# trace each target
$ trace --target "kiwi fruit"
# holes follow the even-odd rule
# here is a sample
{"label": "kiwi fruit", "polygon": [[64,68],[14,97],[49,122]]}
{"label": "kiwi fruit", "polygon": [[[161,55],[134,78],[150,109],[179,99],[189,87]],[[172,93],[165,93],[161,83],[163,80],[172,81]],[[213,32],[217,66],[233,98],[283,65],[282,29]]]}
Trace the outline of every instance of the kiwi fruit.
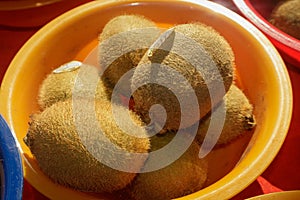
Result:
{"label": "kiwi fruit", "polygon": [[[87,79],[86,77],[90,74],[94,74],[94,77],[98,75],[97,69],[91,66],[82,64],[82,65],[64,70],[65,69],[59,70],[61,67],[54,70],[44,79],[39,89],[38,96],[38,103],[41,109],[43,110],[48,107],[55,103],[60,101],[64,101],[72,97],[72,95],[76,93],[76,94],[80,93],[80,96],[90,97],[91,98],[95,97],[97,99],[110,99],[112,91],[106,87],[100,78],[96,79],[97,83],[96,91],[91,90],[90,86],[95,83],[90,82],[83,85],[85,87],[81,87],[79,84],[81,80]],[[64,67],[71,63],[71,62],[61,66]]]}
{"label": "kiwi fruit", "polygon": [[[89,100],[83,98],[79,98],[74,101],[72,99],[58,102],[47,108],[42,112],[33,116],[26,136],[23,141],[28,146],[42,171],[51,179],[56,183],[81,191],[95,192],[99,193],[104,192],[111,192],[122,189],[131,182],[144,163],[148,156],[148,151],[150,148],[150,142],[146,130],[142,128],[137,130],[137,129],[129,127],[132,135],[123,131],[117,124],[112,114],[112,106],[109,101],[97,100],[88,110],[87,108],[90,104]],[[133,120],[138,127],[144,126],[137,115],[121,106],[115,105],[116,111],[121,119],[122,123],[127,124],[128,120]],[[141,156],[132,157],[130,153],[137,153]],[[112,166],[122,166],[123,171]],[[99,134],[99,126],[104,135]],[[104,158],[107,162],[103,163],[100,159]],[[94,113],[91,113],[90,108],[94,109]],[[127,117],[128,111],[131,117]]]}
{"label": "kiwi fruit", "polygon": [[121,82],[120,78],[127,72],[136,67],[141,58],[149,47],[156,39],[160,35],[160,30],[153,21],[140,15],[119,15],[119,16],[112,18],[105,26],[99,37],[99,55],[98,57],[100,65],[103,69],[102,78],[108,87],[114,88],[116,84],[120,81],[121,83],[117,91],[129,97],[130,93],[130,77],[124,77]]}
{"label": "kiwi fruit", "polygon": [[[232,83],[234,78],[234,55],[230,45],[223,36],[220,35],[216,30],[209,26],[199,23],[192,23],[188,24],[181,24],[174,27],[175,34],[169,37],[161,47],[153,51],[151,56],[144,56],[135,70],[132,79],[131,87],[136,111],[147,124],[152,120],[157,123],[164,121],[162,112],[166,112],[167,116],[165,124],[161,124],[165,130],[176,130],[179,128],[185,128],[190,126],[204,116],[219,102],[220,102]],[[158,104],[164,107],[166,111],[161,110],[153,114],[149,114],[149,110],[153,104]],[[185,83],[177,79],[176,73],[182,75],[186,81]],[[179,98],[183,98],[184,105],[180,105]],[[185,116],[181,113],[181,109],[185,111]],[[210,94],[214,95],[213,101],[210,97]],[[192,97],[196,97],[196,101]]]}
{"label": "kiwi fruit", "polygon": [[300,40],[300,0],[288,0],[286,1],[280,1],[276,7],[272,10],[271,16],[269,21],[275,26],[279,29],[288,34]]}
{"label": "kiwi fruit", "polygon": [[[250,103],[248,99],[242,91],[237,86],[233,84],[223,99],[223,104],[220,105],[213,109],[214,115],[217,119],[213,119],[219,122],[224,120],[218,118],[225,117],[223,127],[219,137],[216,144],[218,146],[226,144],[232,141],[248,131],[251,131],[255,126],[255,118],[253,112],[253,107]],[[201,145],[203,141],[205,137],[209,143],[214,142],[215,138],[215,134],[220,134],[216,131],[214,131],[214,127],[210,127],[211,132],[207,133],[211,120],[211,115],[209,115],[200,122],[196,137],[196,141]]]}
{"label": "kiwi fruit", "polygon": [[[140,200],[144,199],[151,200],[160,200],[171,199],[187,195],[199,190],[203,188],[207,177],[208,165],[207,161],[204,159],[199,159],[198,155],[200,147],[194,140],[187,150],[181,157],[169,165],[163,168],[159,169],[155,171],[147,172],[138,174],[137,176],[130,186],[128,190],[131,197],[136,200]],[[174,137],[175,133],[168,132],[162,135],[156,135],[151,138],[151,151],[154,151],[160,149],[170,142]],[[162,159],[168,159],[162,156]]]}

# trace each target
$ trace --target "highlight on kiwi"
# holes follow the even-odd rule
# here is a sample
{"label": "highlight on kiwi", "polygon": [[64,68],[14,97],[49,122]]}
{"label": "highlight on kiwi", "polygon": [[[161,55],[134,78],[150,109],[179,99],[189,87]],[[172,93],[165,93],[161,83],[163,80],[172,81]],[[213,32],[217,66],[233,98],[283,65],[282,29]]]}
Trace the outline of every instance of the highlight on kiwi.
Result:
{"label": "highlight on kiwi", "polygon": [[[55,103],[60,101],[64,101],[70,98],[74,95],[78,95],[92,98],[101,99],[111,99],[111,89],[105,87],[103,81],[98,77],[95,83],[97,84],[96,89],[92,87],[92,81],[88,82],[86,87],[81,87],[75,91],[75,86],[76,82],[80,82],[79,78],[83,78],[88,76],[84,74],[91,73],[98,74],[97,69],[92,66],[84,64],[78,61],[72,61],[62,65],[55,69],[49,74],[45,78],[40,86],[38,94],[38,103],[42,111],[43,110]],[[85,70],[79,70],[83,68]]]}

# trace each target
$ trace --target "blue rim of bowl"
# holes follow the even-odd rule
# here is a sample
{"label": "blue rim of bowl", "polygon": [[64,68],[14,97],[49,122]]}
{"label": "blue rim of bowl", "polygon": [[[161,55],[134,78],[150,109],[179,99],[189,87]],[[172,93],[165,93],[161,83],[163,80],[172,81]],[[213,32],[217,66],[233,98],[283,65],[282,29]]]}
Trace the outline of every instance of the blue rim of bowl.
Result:
{"label": "blue rim of bowl", "polygon": [[14,200],[22,199],[23,181],[23,175],[22,164],[20,155],[18,147],[16,145],[15,139],[2,115],[0,115],[0,158],[2,166],[4,171],[1,183],[1,194],[0,199],[6,200],[7,199],[16,199]]}

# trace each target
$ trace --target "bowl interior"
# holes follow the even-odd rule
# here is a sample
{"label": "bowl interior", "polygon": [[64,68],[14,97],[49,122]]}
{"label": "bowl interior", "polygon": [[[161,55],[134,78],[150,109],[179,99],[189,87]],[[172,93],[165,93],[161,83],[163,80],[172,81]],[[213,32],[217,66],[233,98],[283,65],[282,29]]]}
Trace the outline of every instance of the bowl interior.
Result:
{"label": "bowl interior", "polygon": [[[92,199],[94,195],[76,191],[54,184],[40,170],[30,151],[24,143],[23,139],[27,132],[30,115],[38,111],[37,94],[39,87],[45,76],[58,66],[72,60],[84,61],[92,50],[97,46],[97,38],[103,27],[112,17],[122,14],[134,13],[143,15],[153,20],[161,26],[167,26],[194,21],[199,21],[213,27],[225,37],[232,47],[236,58],[236,81],[246,94],[253,105],[257,123],[255,131],[247,148],[248,140],[244,143],[228,148],[226,152],[231,152],[231,155],[238,155],[231,164],[232,166],[226,173],[224,177],[202,190],[185,197],[187,199],[199,197],[214,199],[221,195],[225,198],[229,198],[236,194],[252,182],[270,163],[278,151],[286,135],[291,116],[292,102],[290,81],[284,64],[276,50],[266,38],[253,26],[238,15],[223,7],[208,1],[180,1],[170,0],[152,1],[148,0],[131,2],[127,0],[121,1],[105,0],[107,1],[94,1],[74,9],[66,13],[45,26],[26,43],[14,58],[4,78],[1,88],[1,98],[2,102],[0,109],[18,140],[23,157],[24,171],[25,178],[42,193],[52,199],[62,199],[66,198],[79,199]],[[231,159],[220,152],[216,157],[222,158],[224,164]],[[112,196],[105,194],[100,194],[100,198],[113,198]],[[240,154],[234,154],[237,148],[241,150]]]}
{"label": "bowl interior", "polygon": [[267,35],[267,36],[277,48],[281,54],[284,59],[291,64],[297,67],[300,67],[300,40],[297,39],[287,34],[276,27],[269,22],[270,16],[272,11],[277,5],[279,1],[269,0],[262,1],[256,0],[234,0],[235,5],[237,6],[242,13],[246,17],[255,25]]}

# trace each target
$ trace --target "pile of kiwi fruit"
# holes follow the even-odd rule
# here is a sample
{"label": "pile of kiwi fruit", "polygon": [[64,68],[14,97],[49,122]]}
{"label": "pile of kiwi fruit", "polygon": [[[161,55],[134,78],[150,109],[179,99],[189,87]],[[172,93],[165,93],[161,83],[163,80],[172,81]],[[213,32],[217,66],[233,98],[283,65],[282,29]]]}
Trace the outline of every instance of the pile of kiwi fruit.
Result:
{"label": "pile of kiwi fruit", "polygon": [[[210,26],[197,22],[176,25],[166,32],[145,16],[128,14],[114,17],[105,26],[99,37],[99,51],[98,60],[101,66],[106,66],[101,73],[94,67],[78,62],[72,62],[55,69],[42,82],[38,95],[39,112],[32,114],[27,134],[24,138],[24,142],[28,146],[42,171],[55,183],[83,192],[118,194],[122,192],[130,199],[171,199],[187,195],[200,190],[207,186],[209,163],[206,158],[199,158],[200,147],[205,141],[212,144],[216,134],[220,134],[214,148],[220,148],[236,140],[244,134],[254,129],[255,123],[253,107],[243,92],[235,83],[235,60],[233,51],[226,39]],[[145,171],[145,166],[150,162],[152,153],[162,149],[174,139],[179,130],[183,138],[191,141],[187,149],[175,160],[168,165],[151,171]],[[182,120],[180,104],[171,89],[154,83],[167,82],[177,89],[178,94],[189,99],[190,95],[195,95],[198,106],[191,104],[185,108],[192,113]],[[155,63],[180,73],[186,79],[192,91],[183,83],[172,80],[172,74],[165,74]],[[224,126],[220,133],[208,131],[213,112],[217,119],[224,118]],[[150,108],[157,104],[163,105],[166,118],[163,125],[160,110],[151,115]],[[120,78],[130,70],[134,71],[119,89],[114,90]],[[125,97],[130,98],[133,103],[131,107],[111,97]],[[178,53],[179,47],[188,48],[188,52],[183,56]],[[208,85],[212,88],[215,95],[214,102],[210,98],[211,92]],[[191,46],[185,47],[185,38],[193,42]],[[172,152],[160,155],[160,159],[166,159]],[[184,58],[190,53],[193,63]],[[127,169],[123,171],[111,166],[121,166]],[[126,51],[120,57],[116,51]],[[216,70],[210,70],[211,61]],[[131,158],[131,154],[143,155]],[[145,35],[145,29],[151,32]],[[163,44],[168,47],[162,49]],[[198,52],[196,46],[202,50]],[[120,119],[116,122],[116,116]],[[177,37],[176,34],[184,37]]]}

